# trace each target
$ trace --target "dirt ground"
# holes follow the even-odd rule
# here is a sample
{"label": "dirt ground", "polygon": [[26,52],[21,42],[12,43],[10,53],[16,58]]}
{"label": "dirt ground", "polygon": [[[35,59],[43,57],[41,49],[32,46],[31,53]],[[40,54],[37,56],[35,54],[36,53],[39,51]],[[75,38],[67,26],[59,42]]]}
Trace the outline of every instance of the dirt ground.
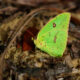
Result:
{"label": "dirt ground", "polygon": [[[80,0],[0,0],[0,80],[80,80]],[[38,33],[49,20],[61,13],[64,13],[62,12],[67,12],[71,13],[71,18],[69,26],[68,35],[68,39],[66,48],[64,53],[62,57],[53,57],[48,54],[45,52],[37,48],[34,43],[32,38],[36,39]],[[61,37],[62,39],[62,36]]]}

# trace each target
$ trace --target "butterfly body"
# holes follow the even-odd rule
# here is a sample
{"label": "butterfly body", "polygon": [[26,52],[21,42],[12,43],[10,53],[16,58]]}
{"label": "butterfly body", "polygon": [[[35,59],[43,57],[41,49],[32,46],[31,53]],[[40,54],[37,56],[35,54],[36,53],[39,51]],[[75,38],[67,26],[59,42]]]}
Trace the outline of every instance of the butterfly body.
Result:
{"label": "butterfly body", "polygon": [[40,31],[37,36],[37,38],[38,39],[34,40],[35,45],[40,49],[45,52],[54,57],[58,57],[62,56],[65,50],[67,42],[68,33],[68,29],[70,18],[70,13],[64,12],[66,13],[63,13],[50,20]]}

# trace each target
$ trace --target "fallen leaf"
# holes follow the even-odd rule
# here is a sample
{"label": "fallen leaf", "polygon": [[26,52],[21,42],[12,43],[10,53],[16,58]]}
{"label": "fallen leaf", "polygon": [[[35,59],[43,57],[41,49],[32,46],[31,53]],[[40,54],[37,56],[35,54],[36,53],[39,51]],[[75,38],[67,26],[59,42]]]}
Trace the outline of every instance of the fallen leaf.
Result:
{"label": "fallen leaf", "polygon": [[[22,36],[22,48],[23,51],[30,50],[32,50],[35,46],[32,40],[32,38],[33,38],[37,35],[38,31],[39,30],[34,27],[31,27],[27,29]],[[19,43],[18,45],[17,43],[17,47],[18,49],[21,45],[20,46],[21,43]]]}

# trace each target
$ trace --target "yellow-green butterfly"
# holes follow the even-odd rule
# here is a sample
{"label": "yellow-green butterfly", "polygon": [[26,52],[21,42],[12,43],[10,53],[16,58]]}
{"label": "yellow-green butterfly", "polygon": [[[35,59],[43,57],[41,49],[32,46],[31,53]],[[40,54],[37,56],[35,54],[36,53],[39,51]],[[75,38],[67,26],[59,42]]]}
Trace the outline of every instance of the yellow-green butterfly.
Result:
{"label": "yellow-green butterfly", "polygon": [[70,20],[70,15],[71,17],[70,13],[66,12],[65,12],[61,14],[60,14],[54,18],[49,21],[40,31],[37,36],[37,39],[35,40],[34,41],[35,44],[37,48],[38,48],[45,52],[54,57],[58,57],[62,56],[65,50],[67,42],[68,34],[68,28]]}

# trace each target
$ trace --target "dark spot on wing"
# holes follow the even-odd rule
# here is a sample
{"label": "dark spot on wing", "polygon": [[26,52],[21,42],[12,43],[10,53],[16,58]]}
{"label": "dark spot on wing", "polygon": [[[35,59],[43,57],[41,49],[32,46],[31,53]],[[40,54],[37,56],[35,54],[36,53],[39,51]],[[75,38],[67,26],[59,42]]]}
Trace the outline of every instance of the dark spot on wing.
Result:
{"label": "dark spot on wing", "polygon": [[58,32],[57,32],[54,37],[54,41],[53,39],[54,43],[56,43],[56,39],[57,39]]}
{"label": "dark spot on wing", "polygon": [[56,25],[57,24],[53,23],[53,27],[56,27]]}
{"label": "dark spot on wing", "polygon": [[54,38],[54,43],[56,43],[56,38],[57,40],[56,34]]}

